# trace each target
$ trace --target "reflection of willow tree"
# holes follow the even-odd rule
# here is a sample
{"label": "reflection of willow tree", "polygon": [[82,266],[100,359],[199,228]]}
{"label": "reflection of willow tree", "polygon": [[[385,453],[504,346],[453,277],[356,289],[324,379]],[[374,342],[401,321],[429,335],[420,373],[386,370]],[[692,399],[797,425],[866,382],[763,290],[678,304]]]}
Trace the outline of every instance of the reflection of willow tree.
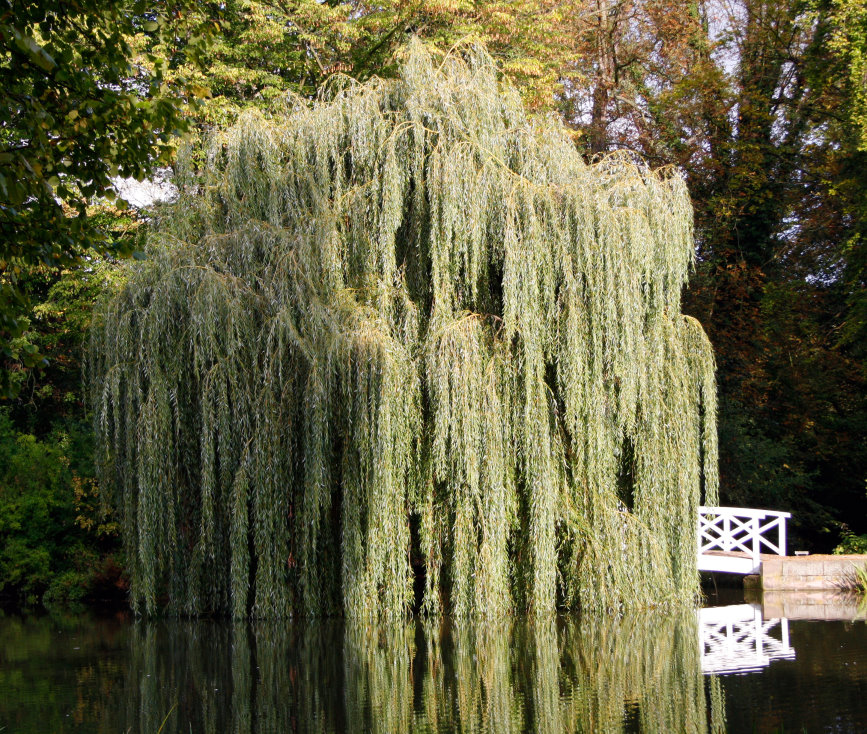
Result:
{"label": "reflection of willow tree", "polygon": [[[451,634],[453,645],[445,662],[442,653],[434,654],[423,669],[424,715],[417,730],[480,732],[622,732],[627,721],[634,721],[643,732],[723,731],[724,704],[717,679],[710,681],[711,701],[707,701],[694,614],[675,616],[651,615],[651,619],[632,617],[625,619],[584,618],[580,623],[570,620],[560,625],[552,619],[529,624],[457,628]],[[427,637],[428,651],[442,649]],[[407,694],[411,695],[411,682],[407,680]]]}
{"label": "reflection of willow tree", "polygon": [[110,724],[105,731],[157,732],[168,715],[164,732],[231,732],[239,734],[258,732],[337,732],[347,730],[344,717],[342,626],[327,622],[305,628],[270,625],[171,622],[134,625],[130,635],[125,696],[113,697],[105,718]]}
{"label": "reflection of willow tree", "polygon": [[150,244],[150,257],[96,319],[91,359],[93,396],[104,484],[113,487],[123,520],[134,608],[152,612],[164,594],[172,611],[279,617],[295,612],[401,616],[413,605],[411,555],[424,559],[424,611],[438,612],[445,597],[456,616],[581,605],[585,609],[689,599],[696,593],[695,512],[703,485],[711,503],[716,493],[715,392],[711,349],[698,323],[680,314],[680,295],[693,258],[691,203],[680,177],[654,173],[619,156],[586,166],[558,124],[527,118],[515,91],[500,83],[490,57],[478,51],[436,60],[422,47],[413,47],[396,82],[334,82],[319,102],[272,121],[251,115],[212,142],[203,171],[182,178],[183,194]]}
{"label": "reflection of willow tree", "polygon": [[132,639],[132,663],[128,669],[126,722],[139,722],[133,731],[156,731],[168,711],[177,704],[165,731],[276,731],[479,732],[612,732],[635,730],[651,733],[723,731],[724,702],[718,680],[706,681],[701,671],[695,613],[688,611],[674,615],[654,613],[637,617],[572,620],[450,626],[428,622],[366,627],[325,623],[286,627],[271,624],[208,627],[141,625]]}

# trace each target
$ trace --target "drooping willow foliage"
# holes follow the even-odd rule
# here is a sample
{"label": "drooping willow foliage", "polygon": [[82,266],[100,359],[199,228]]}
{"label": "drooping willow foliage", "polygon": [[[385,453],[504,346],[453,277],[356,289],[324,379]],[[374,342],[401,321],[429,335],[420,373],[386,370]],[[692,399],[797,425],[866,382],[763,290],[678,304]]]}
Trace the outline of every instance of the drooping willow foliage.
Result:
{"label": "drooping willow foliage", "polygon": [[274,120],[251,114],[212,141],[202,170],[181,174],[181,196],[150,241],[149,257],[95,319],[90,360],[92,396],[104,486],[111,487],[122,517],[134,608],[152,613],[165,599],[169,611],[278,617],[296,613],[399,617],[412,608],[417,578],[424,612],[498,616],[518,609],[546,613],[559,606],[604,609],[691,599],[697,590],[695,525],[700,495],[714,503],[717,488],[714,366],[711,348],[699,324],[680,313],[680,296],[693,260],[692,211],[684,182],[672,172],[653,172],[619,154],[587,166],[557,121],[529,118],[484,51],[473,49],[442,57],[414,44],[396,82],[334,80],[314,105],[299,104]]}

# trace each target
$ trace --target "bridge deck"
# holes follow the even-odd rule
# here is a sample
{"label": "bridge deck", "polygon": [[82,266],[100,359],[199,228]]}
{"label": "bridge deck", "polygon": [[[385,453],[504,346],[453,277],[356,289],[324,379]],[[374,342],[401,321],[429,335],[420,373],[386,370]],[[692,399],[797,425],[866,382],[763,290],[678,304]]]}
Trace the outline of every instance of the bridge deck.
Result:
{"label": "bridge deck", "polygon": [[740,551],[706,551],[698,556],[698,567],[700,571],[714,571],[747,575],[761,572],[761,565],[763,561],[782,558],[775,554],[760,554],[757,568],[751,554]]}

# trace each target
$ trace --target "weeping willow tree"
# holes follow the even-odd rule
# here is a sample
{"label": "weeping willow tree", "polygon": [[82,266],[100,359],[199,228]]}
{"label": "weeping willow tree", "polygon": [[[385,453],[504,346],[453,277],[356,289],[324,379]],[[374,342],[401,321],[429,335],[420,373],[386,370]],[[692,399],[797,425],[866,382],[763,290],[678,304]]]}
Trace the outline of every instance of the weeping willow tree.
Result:
{"label": "weeping willow tree", "polygon": [[153,613],[164,601],[171,612],[266,617],[343,612],[351,616],[403,616],[412,608],[414,579],[420,579],[423,612],[498,616],[518,609],[547,614],[558,606],[606,609],[693,599],[697,589],[695,518],[701,496],[714,503],[717,490],[714,363],[701,325],[680,313],[680,296],[693,260],[692,211],[683,179],[669,171],[654,172],[620,154],[586,165],[557,121],[530,118],[485,51],[472,49],[442,57],[417,44],[408,49],[399,79],[363,84],[335,78],[312,105],[299,102],[274,120],[252,113],[210,143],[204,165],[180,175],[181,195],[150,240],[148,260],[133,271],[124,290],[101,306],[93,331],[89,370],[102,478],[122,516],[134,609]]}

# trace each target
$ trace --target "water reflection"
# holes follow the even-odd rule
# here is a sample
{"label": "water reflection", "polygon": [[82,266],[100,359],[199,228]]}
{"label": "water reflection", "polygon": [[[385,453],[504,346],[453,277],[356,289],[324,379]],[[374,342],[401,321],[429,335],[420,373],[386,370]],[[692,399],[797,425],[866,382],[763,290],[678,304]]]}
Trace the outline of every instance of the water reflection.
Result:
{"label": "water reflection", "polygon": [[379,732],[678,732],[826,730],[867,732],[867,625],[855,617],[850,601],[801,594],[782,598],[767,596],[757,604],[611,618],[557,619],[533,625],[519,620],[492,626],[421,622],[385,628],[346,626],[339,622],[238,625],[207,621],[147,623],[118,619],[0,617],[0,732],[142,732],[233,732],[237,733],[374,731]]}
{"label": "water reflection", "polygon": [[739,604],[719,607],[711,607],[698,610],[701,659],[702,670],[706,673],[720,674],[753,672],[768,666],[772,660],[795,658],[795,649],[790,645],[788,619],[784,617],[765,619],[760,604]]}
{"label": "water reflection", "polygon": [[[0,731],[51,731],[162,732],[477,732],[722,731],[723,699],[717,682],[702,675],[698,617],[693,609],[674,614],[648,613],[620,618],[553,619],[537,623],[513,622],[491,625],[415,622],[389,627],[358,627],[337,622],[237,625],[212,622],[98,623],[112,629],[96,631],[80,622],[60,630],[52,620],[0,621],[0,689],[8,693],[0,705]],[[50,699],[51,717],[32,715],[45,708]]]}
{"label": "water reflection", "polygon": [[697,648],[694,614],[613,620],[591,619],[493,626],[421,626],[412,638],[399,631],[347,629],[345,640],[347,693],[346,718],[362,731],[559,732],[585,732],[638,730],[650,732],[707,731],[708,708]]}

